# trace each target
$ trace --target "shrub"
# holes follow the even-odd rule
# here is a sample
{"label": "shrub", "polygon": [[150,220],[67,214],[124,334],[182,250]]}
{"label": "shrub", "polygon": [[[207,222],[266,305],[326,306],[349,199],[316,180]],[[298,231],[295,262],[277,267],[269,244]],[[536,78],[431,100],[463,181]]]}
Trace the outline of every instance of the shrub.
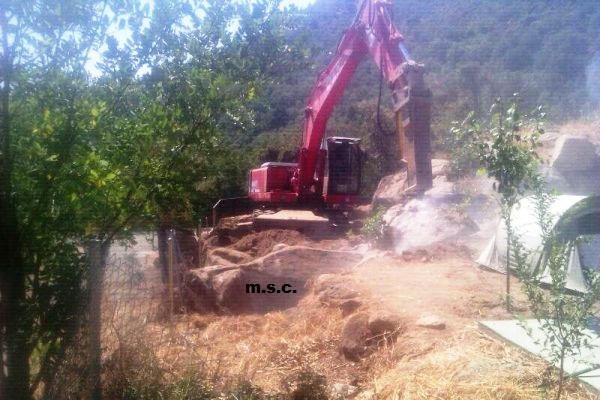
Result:
{"label": "shrub", "polygon": [[299,372],[295,380],[296,382],[296,388],[292,391],[290,396],[292,400],[328,400],[327,385],[325,377],[309,369],[305,369]]}
{"label": "shrub", "polygon": [[381,245],[384,240],[386,236],[386,225],[383,219],[384,214],[387,210],[383,207],[378,207],[372,215],[365,220],[362,228],[361,233],[366,237],[368,241],[376,245]]}

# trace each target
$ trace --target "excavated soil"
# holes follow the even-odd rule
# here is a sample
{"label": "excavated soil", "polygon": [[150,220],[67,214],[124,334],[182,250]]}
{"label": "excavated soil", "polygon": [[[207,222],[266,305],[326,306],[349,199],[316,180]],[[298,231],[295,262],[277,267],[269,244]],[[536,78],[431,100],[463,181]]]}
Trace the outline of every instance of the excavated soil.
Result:
{"label": "excavated soil", "polygon": [[272,252],[274,246],[281,243],[288,245],[295,245],[306,244],[309,240],[301,233],[295,230],[273,229],[257,232],[253,232],[243,237],[228,247],[244,252],[254,257],[260,257]]}

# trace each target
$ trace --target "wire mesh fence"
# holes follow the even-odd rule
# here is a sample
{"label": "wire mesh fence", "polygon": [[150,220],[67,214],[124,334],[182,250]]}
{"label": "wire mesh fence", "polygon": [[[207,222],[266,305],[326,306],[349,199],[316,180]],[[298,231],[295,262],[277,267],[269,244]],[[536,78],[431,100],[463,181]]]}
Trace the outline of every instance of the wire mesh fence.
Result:
{"label": "wire mesh fence", "polygon": [[[206,353],[198,348],[187,334],[194,322],[185,317],[186,309],[183,298],[183,278],[186,271],[196,266],[197,258],[190,256],[190,234],[172,230],[166,236],[167,253],[172,252],[172,264],[163,265],[159,252],[159,235],[136,235],[134,245],[114,244],[103,261],[90,256],[90,271],[101,270],[101,274],[90,274],[88,287],[91,299],[81,320],[80,327],[75,339],[68,347],[62,362],[57,365],[53,382],[44,391],[49,399],[121,398],[132,376],[142,379],[139,386],[152,390],[152,385],[164,385],[165,376],[189,369],[199,371],[205,369]],[[101,307],[94,307],[94,285],[100,285]],[[94,346],[95,336],[99,336],[99,346]],[[137,393],[131,398],[144,398],[143,394]],[[99,326],[94,326],[94,320],[99,320]],[[94,280],[100,279],[101,285]]]}

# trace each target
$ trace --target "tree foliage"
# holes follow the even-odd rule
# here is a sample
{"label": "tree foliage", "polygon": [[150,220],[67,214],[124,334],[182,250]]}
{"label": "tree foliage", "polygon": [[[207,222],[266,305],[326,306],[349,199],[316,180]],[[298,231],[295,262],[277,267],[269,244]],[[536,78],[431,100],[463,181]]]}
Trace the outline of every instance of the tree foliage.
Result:
{"label": "tree foliage", "polygon": [[534,190],[535,213],[541,232],[541,247],[544,252],[538,268],[531,268],[529,261],[531,257],[531,250],[527,249],[517,235],[513,232],[513,250],[516,270],[528,299],[531,311],[535,319],[539,321],[541,330],[545,333],[544,347],[548,350],[554,365],[558,365],[558,383],[555,394],[556,400],[560,399],[563,391],[565,358],[569,356],[579,356],[583,348],[591,348],[591,338],[588,325],[597,311],[596,303],[600,297],[600,274],[588,266],[582,265],[586,282],[587,292],[577,293],[567,289],[569,265],[573,248],[587,239],[577,235],[578,228],[568,225],[576,222],[573,216],[580,212],[578,207],[568,213],[557,224],[550,208],[555,199],[555,195],[547,190],[542,180],[538,179]]}
{"label": "tree foliage", "polygon": [[[7,376],[0,367],[0,397],[26,399],[43,382],[46,391],[52,387],[52,374],[78,330],[86,303],[86,261],[83,252],[87,239],[100,238],[105,252],[113,239],[127,238],[134,229],[175,224],[195,224],[219,197],[240,193],[248,164],[246,155],[236,142],[256,127],[256,110],[266,82],[277,80],[278,68],[289,68],[297,56],[285,46],[283,29],[278,24],[286,17],[277,9],[278,2],[268,0],[234,6],[225,2],[155,1],[152,9],[130,1],[56,2],[9,2],[0,11],[3,44],[1,77],[2,83],[0,198],[1,221],[0,288],[0,360],[6,359]],[[89,76],[90,54],[102,52],[98,78]],[[123,42],[112,35],[115,26],[133,31],[130,39]],[[230,28],[235,22],[240,26],[234,32]]]}
{"label": "tree foliage", "polygon": [[[476,160],[485,170],[488,176],[494,179],[494,188],[498,194],[499,198],[502,219],[507,232],[506,277],[506,298],[507,310],[510,311],[510,254],[512,239],[512,214],[513,208],[535,181],[538,161],[537,150],[539,137],[543,132],[543,123],[542,119],[545,115],[539,107],[531,116],[524,115],[521,111],[518,96],[514,95],[511,104],[505,105],[501,99],[497,99],[490,111],[489,120],[480,123],[472,114],[460,124],[455,123],[452,129],[452,135],[461,147],[451,149],[456,159],[453,164],[453,169],[460,171],[470,168]],[[477,161],[473,156],[479,156]]]}

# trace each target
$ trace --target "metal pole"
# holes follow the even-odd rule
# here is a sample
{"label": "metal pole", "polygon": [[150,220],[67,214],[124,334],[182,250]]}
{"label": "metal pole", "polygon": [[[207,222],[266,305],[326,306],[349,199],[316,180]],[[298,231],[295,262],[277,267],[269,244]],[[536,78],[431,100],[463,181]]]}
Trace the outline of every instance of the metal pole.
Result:
{"label": "metal pole", "polygon": [[507,241],[507,250],[506,255],[507,259],[506,268],[506,308],[507,312],[511,313],[511,305],[510,284],[510,244],[511,244],[510,240],[510,236],[508,236]]}
{"label": "metal pole", "polygon": [[197,267],[200,268],[203,266],[202,254],[203,250],[203,245],[201,237],[202,235],[202,224],[201,219],[198,223],[197,232],[197,253],[198,261],[197,259],[198,264]]}
{"label": "metal pole", "polygon": [[169,230],[169,236],[167,240],[168,248],[168,258],[167,262],[168,266],[168,287],[167,285],[169,304],[169,320],[171,323],[172,319],[174,306],[173,287],[173,282],[174,256],[173,258],[174,250],[174,239],[173,230]]}
{"label": "metal pole", "polygon": [[90,333],[90,362],[89,366],[90,390],[90,399],[95,400],[101,400],[102,396],[101,385],[101,312],[102,294],[104,275],[104,262],[102,252],[102,246],[100,240],[94,239],[89,242],[88,249],[89,275],[89,307]]}

